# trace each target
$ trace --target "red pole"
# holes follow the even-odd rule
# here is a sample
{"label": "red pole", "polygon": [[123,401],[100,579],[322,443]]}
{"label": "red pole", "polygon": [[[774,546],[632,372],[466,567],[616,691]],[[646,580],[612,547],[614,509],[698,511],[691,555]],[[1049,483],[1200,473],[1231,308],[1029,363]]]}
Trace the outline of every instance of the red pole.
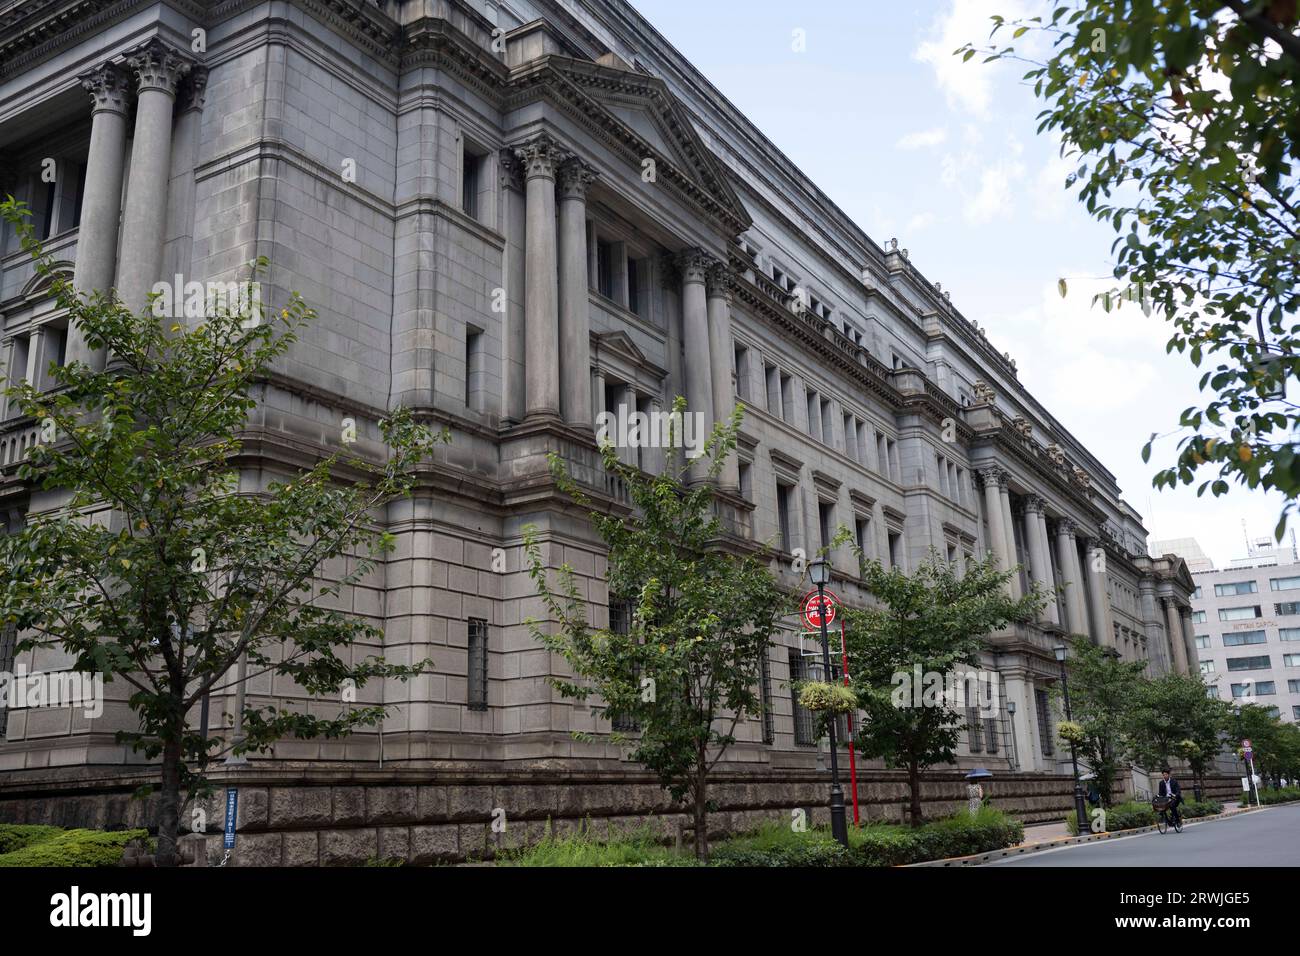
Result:
{"label": "red pole", "polygon": [[[856,770],[855,753],[853,739],[854,722],[852,712],[846,716],[849,736],[850,773],[854,821],[855,826],[860,824]],[[841,617],[841,635],[842,669],[845,687],[850,684],[847,663],[847,656],[845,640],[844,621]]]}

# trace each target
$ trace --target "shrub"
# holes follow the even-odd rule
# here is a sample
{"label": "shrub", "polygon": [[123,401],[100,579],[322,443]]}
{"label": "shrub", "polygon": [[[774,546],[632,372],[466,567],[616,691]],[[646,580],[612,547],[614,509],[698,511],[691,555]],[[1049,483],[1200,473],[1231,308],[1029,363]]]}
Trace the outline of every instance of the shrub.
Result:
{"label": "shrub", "polygon": [[649,829],[644,828],[614,841],[599,841],[586,832],[560,837],[553,835],[549,823],[540,843],[525,848],[503,851],[497,857],[499,865],[533,867],[601,867],[624,866],[693,866],[696,862],[693,856],[687,856],[659,843]]}
{"label": "shrub", "polygon": [[148,838],[145,830],[134,830],[110,832],[94,830],[62,830],[16,850],[0,855],[0,867],[105,867],[119,864],[128,841]]}
{"label": "shrub", "polygon": [[35,825],[0,824],[0,855],[9,853],[48,839],[63,832],[61,828],[53,826]]}
{"label": "shrub", "polygon": [[1190,819],[1221,814],[1223,810],[1223,805],[1217,801],[1209,800],[1196,801],[1190,800],[1179,806],[1179,812],[1182,817]]}
{"label": "shrub", "polygon": [[[1300,787],[1288,787],[1279,789],[1267,790],[1258,790],[1259,801],[1263,805],[1277,804],[1300,800]],[[1247,806],[1254,802],[1252,797],[1248,799],[1248,795],[1243,794],[1240,806]]]}

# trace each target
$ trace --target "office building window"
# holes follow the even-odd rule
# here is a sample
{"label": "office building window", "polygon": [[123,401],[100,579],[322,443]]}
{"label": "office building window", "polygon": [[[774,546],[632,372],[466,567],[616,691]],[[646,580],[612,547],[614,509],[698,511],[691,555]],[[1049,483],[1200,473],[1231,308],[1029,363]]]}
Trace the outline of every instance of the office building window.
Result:
{"label": "office building window", "polygon": [[1300,602],[1284,602],[1275,604],[1275,614],[1290,616],[1300,614]]}
{"label": "office building window", "polygon": [[1245,606],[1219,609],[1218,616],[1220,621],[1231,621],[1238,620],[1253,619],[1261,617],[1261,609],[1259,605],[1253,606]]}
{"label": "office building window", "polygon": [[1207,619],[1206,611],[1203,610],[1193,611],[1192,618],[1193,623],[1205,623]]}
{"label": "office building window", "polygon": [[1210,647],[1211,639],[1209,635],[1197,635],[1195,638],[1195,645],[1197,649],[1207,649]]}
{"label": "office building window", "polygon": [[1300,577],[1270,578],[1270,588],[1274,591],[1280,591],[1300,589]]}
{"label": "office building window", "polygon": [[1285,654],[1283,657],[1283,666],[1288,667],[1300,667],[1300,654]]}
{"label": "office building window", "polygon": [[1271,665],[1269,655],[1233,658],[1227,658],[1227,671],[1243,671],[1261,669],[1268,669]]}
{"label": "office building window", "polygon": [[1300,628],[1281,628],[1279,631],[1279,639],[1283,642],[1300,642]]}
{"label": "office building window", "polygon": [[1270,696],[1276,694],[1276,686],[1274,681],[1260,681],[1256,682],[1238,683],[1231,684],[1232,694],[1234,698],[1261,696]]}
{"label": "office building window", "polygon": [[1266,643],[1266,630],[1253,630],[1223,635],[1222,639],[1224,647],[1229,647],[1262,644]]}
{"label": "office building window", "polygon": [[1199,664],[1201,673],[1210,673],[1215,671],[1215,662],[1212,660],[1199,661]]}
{"label": "office building window", "polygon": [[1232,596],[1256,593],[1257,589],[1257,583],[1253,580],[1249,581],[1215,584],[1215,596]]}

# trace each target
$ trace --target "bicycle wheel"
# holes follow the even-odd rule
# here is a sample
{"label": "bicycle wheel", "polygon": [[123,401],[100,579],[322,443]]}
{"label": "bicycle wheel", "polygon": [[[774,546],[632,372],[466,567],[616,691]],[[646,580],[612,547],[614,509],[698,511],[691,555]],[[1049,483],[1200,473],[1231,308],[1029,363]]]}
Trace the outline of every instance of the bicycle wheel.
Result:
{"label": "bicycle wheel", "polygon": [[1174,820],[1174,828],[1176,833],[1181,833],[1183,829],[1183,821],[1180,814]]}
{"label": "bicycle wheel", "polygon": [[1160,834],[1166,834],[1168,827],[1168,823],[1165,811],[1161,810],[1158,814],[1157,821],[1157,828]]}

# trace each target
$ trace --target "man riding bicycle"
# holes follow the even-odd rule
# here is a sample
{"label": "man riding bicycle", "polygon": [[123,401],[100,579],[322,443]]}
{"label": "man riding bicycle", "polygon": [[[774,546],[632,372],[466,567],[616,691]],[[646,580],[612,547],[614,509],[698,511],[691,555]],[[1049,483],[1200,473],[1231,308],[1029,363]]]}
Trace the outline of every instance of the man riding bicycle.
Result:
{"label": "man riding bicycle", "polygon": [[1167,798],[1169,802],[1168,809],[1176,826],[1181,823],[1181,818],[1178,812],[1178,806],[1182,803],[1181,787],[1178,781],[1172,777],[1170,769],[1166,766],[1162,771],[1162,779],[1158,785],[1157,798]]}

